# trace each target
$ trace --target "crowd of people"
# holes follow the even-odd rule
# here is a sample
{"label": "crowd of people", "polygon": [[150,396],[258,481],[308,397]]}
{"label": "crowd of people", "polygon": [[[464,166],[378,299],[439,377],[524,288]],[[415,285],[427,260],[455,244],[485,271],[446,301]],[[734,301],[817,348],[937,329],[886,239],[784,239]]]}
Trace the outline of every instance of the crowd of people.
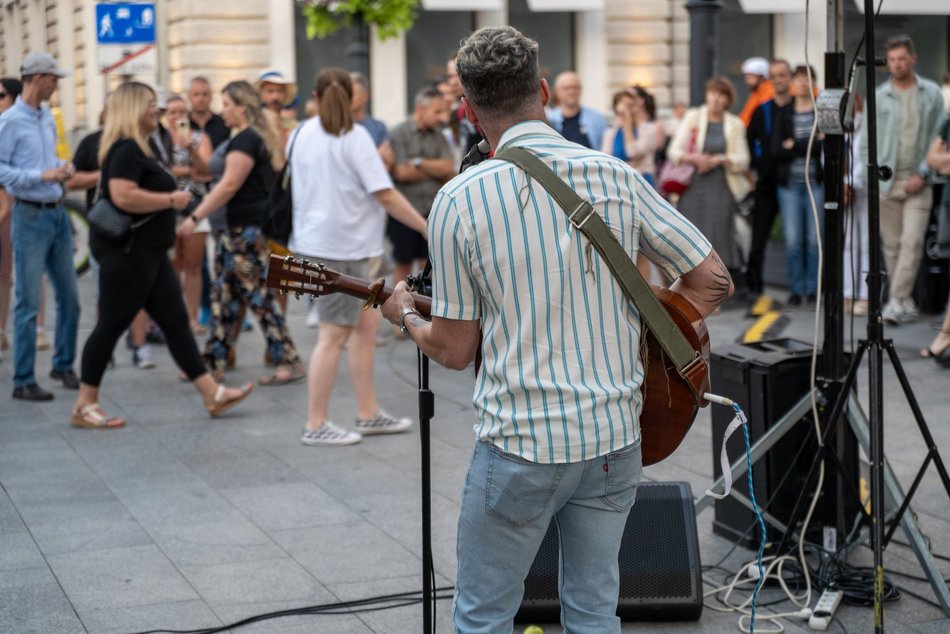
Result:
{"label": "crowd of people", "polygon": [[[484,136],[465,113],[455,57],[448,59],[445,74],[417,91],[409,118],[391,129],[367,113],[369,91],[362,75],[330,69],[318,75],[306,106],[308,119],[296,123],[297,86],[275,71],[264,71],[255,82],[233,81],[220,90],[221,113],[211,111],[214,94],[208,79],[192,77],[183,95],[168,95],[142,84],[124,84],[108,97],[98,129],[81,141],[71,161],[55,157],[56,132],[45,106],[63,73],[49,54],[33,53],[24,60],[20,79],[2,78],[0,194],[0,353],[9,346],[5,329],[14,279],[14,398],[49,401],[54,395],[38,385],[34,371],[36,350],[51,346],[42,328],[46,279],[55,296],[56,334],[50,377],[79,392],[72,423],[97,428],[120,426],[125,422],[107,415],[98,403],[98,387],[123,332],[137,368],[155,368],[148,341],[166,342],[185,380],[195,381],[209,411],[218,413],[244,399],[252,387],[222,388],[225,372],[235,367],[238,339],[255,315],[266,343],[264,362],[273,369],[259,379],[259,385],[282,385],[309,376],[310,406],[301,441],[307,444],[349,444],[366,434],[405,431],[411,420],[389,415],[378,406],[373,389],[374,349],[381,339],[379,316],[359,309],[355,300],[340,296],[312,301],[306,325],[321,328],[309,366],[301,359],[285,320],[286,301],[264,285],[271,247],[260,228],[274,176],[287,161],[292,180],[294,231],[288,249],[362,278],[391,273],[394,285],[423,267],[429,256],[425,222],[442,186],[456,175],[464,157]],[[543,116],[564,139],[623,160],[707,237],[737,284],[738,296],[750,301],[764,293],[764,253],[778,216],[785,247],[789,307],[815,302],[818,285],[818,249],[823,229],[822,134],[813,135],[818,78],[814,68],[756,57],[741,66],[749,95],[739,114],[735,88],[725,76],[708,79],[703,105],[689,109],[680,103],[660,121],[654,96],[640,84],[618,91],[612,97],[612,120],[584,103],[581,76],[568,70],[555,77]],[[917,75],[914,43],[904,35],[886,42],[889,78],[878,90],[880,163],[894,167],[894,179],[881,182],[882,245],[890,283],[883,318],[894,326],[920,317],[912,295],[933,200],[932,184],[947,172],[946,88]],[[62,198],[70,189],[84,191],[89,208],[101,197],[138,219],[132,240],[118,246],[92,231],[91,245],[97,282],[97,325],[85,344],[79,377],[74,372],[79,306]],[[856,315],[867,313],[866,129],[858,96],[855,133],[850,142],[846,192],[845,307]],[[329,396],[345,350],[358,403],[354,432],[328,420]],[[950,320],[921,354],[950,366]],[[674,191],[666,190],[666,169],[688,166],[688,183]],[[641,255],[636,265],[651,281],[670,281]]]}
{"label": "crowd of people", "polygon": [[[33,52],[23,59],[20,81],[3,80],[0,96],[0,229],[10,223],[10,238],[0,242],[0,258],[12,258],[15,276],[13,397],[35,402],[54,399],[36,380],[37,321],[44,273],[56,299],[56,335],[50,377],[77,394],[70,421],[76,428],[113,429],[127,424],[100,405],[101,386],[118,342],[127,331],[137,367],[154,367],[145,346],[150,332],[160,332],[185,382],[192,382],[209,416],[217,416],[245,401],[255,384],[224,385],[250,310],[266,342],[262,387],[308,379],[309,402],[301,442],[306,445],[348,445],[367,435],[406,432],[413,420],[383,411],[374,392],[375,351],[382,316],[437,363],[459,370],[482,358],[473,398],[477,442],[461,496],[453,621],[460,632],[510,630],[528,570],[551,522],[557,522],[561,545],[561,617],[565,630],[619,632],[617,553],[643,470],[639,415],[646,372],[641,315],[627,300],[605,259],[594,255],[580,221],[544,190],[537,175],[505,160],[481,161],[493,152],[517,147],[541,159],[539,165],[583,198],[647,277],[664,280],[702,319],[717,311],[739,281],[748,298],[763,293],[763,251],[776,216],[782,216],[790,306],[815,300],[823,201],[822,136],[814,134],[817,75],[810,67],[753,57],[742,66],[750,96],[737,116],[735,87],[724,76],[708,79],[703,104],[658,122],[654,97],[640,85],[613,95],[613,122],[583,101],[578,73],[560,73],[550,86],[541,75],[538,44],[511,27],[490,27],[474,32],[447,63],[445,75],[417,91],[409,118],[390,130],[367,114],[366,78],[329,67],[316,75],[304,122],[295,121],[296,85],[274,70],[220,88],[221,114],[211,112],[213,90],[206,78],[192,77],[185,95],[165,95],[142,82],[123,82],[108,98],[101,129],[82,141],[73,160],[56,157],[56,128],[46,103],[65,74],[50,54]],[[884,319],[897,325],[919,318],[912,292],[936,175],[950,175],[950,131],[939,86],[915,74],[914,42],[904,36],[886,42],[889,78],[878,90],[880,160],[895,172],[881,187],[882,239],[890,281]],[[394,292],[379,312],[361,310],[361,301],[341,293],[316,298],[307,322],[319,327],[316,347],[305,365],[287,326],[286,305],[265,283],[268,257],[275,249],[264,233],[268,197],[280,172],[290,175],[293,227],[288,250],[352,276],[375,279],[393,262]],[[63,197],[69,188],[85,190],[94,212],[90,244],[96,267],[96,319],[74,374],[80,302]],[[352,429],[329,419],[330,399],[344,354],[357,403]],[[864,150],[866,121],[850,148],[849,212],[852,226],[861,227]],[[429,259],[433,276],[431,315],[423,319],[403,278]],[[922,354],[950,367],[950,313],[936,338]],[[866,233],[854,230],[844,260],[865,267]],[[857,313],[866,297],[861,273],[852,276],[850,311]],[[751,202],[751,237],[739,229],[739,207]],[[214,241],[214,264],[206,271],[206,245]],[[116,218],[132,227],[112,234]],[[701,387],[691,386],[698,404],[706,398]],[[941,246],[950,255],[949,223]]]}

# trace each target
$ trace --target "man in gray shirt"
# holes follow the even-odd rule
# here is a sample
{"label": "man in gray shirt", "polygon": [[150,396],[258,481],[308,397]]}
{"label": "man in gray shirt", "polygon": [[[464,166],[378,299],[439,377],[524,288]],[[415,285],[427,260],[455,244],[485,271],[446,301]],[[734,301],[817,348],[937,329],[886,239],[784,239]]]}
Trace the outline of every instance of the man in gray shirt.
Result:
{"label": "man in gray shirt", "polygon": [[[941,93],[937,84],[916,74],[914,70],[917,60],[914,44],[909,35],[891,37],[886,41],[887,63],[891,78],[876,88],[877,124],[878,164],[892,167],[894,178],[880,183],[880,228],[885,260],[890,281],[889,301],[882,311],[882,318],[891,325],[915,321],[920,317],[912,296],[913,290],[924,245],[924,240],[932,203],[932,189],[928,180],[929,170],[926,164],[926,155],[931,142],[936,136],[944,115]],[[863,156],[867,156],[867,117],[865,117],[862,139]]]}
{"label": "man in gray shirt", "polygon": [[[441,93],[435,87],[428,87],[417,93],[414,102],[414,111],[411,117],[391,130],[390,139],[395,161],[393,175],[396,187],[421,214],[427,216],[437,193],[443,184],[456,175],[451,147],[439,128],[446,115],[447,105]],[[393,258],[395,262],[393,284],[406,279],[411,272],[414,261],[423,264],[427,257],[427,245],[422,235],[389,217],[387,233],[393,246]]]}

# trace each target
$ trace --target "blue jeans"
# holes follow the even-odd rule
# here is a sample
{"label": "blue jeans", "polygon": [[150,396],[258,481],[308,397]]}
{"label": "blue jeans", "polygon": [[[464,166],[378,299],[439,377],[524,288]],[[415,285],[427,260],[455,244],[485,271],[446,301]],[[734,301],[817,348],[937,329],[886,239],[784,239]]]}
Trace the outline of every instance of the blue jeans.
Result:
{"label": "blue jeans", "polygon": [[[777,191],[785,244],[789,290],[793,294],[803,296],[816,294],[818,279],[818,236],[815,231],[815,223],[805,182],[793,183],[784,187],[780,186]],[[824,191],[821,185],[813,182],[812,185],[822,236],[824,219]]]}
{"label": "blue jeans", "polygon": [[55,345],[52,363],[53,369],[61,371],[71,370],[74,362],[80,306],[72,254],[72,232],[65,208],[42,208],[17,201],[13,209],[12,236],[14,248],[15,286],[14,331],[14,387],[21,387],[35,382],[34,366],[35,362],[36,321],[40,300],[40,283],[45,268],[55,293],[56,303]]}
{"label": "blue jeans", "polygon": [[560,543],[559,593],[562,607],[561,620],[566,632],[620,633],[620,621],[616,614],[619,592],[619,547],[642,473],[642,461],[639,443],[610,454],[579,463],[563,464],[535,464],[509,454],[486,442],[479,442],[476,446],[463,489],[457,539],[458,565],[454,606],[455,631],[463,634],[512,632],[514,618],[524,595],[524,581],[552,519],[556,519]]}

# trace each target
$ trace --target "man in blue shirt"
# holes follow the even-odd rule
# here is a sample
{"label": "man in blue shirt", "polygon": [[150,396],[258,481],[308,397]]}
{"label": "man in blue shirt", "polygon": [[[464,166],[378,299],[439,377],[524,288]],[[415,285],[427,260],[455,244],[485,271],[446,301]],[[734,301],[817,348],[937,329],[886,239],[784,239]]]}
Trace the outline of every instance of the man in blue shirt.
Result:
{"label": "man in blue shirt", "polygon": [[595,149],[600,149],[607,126],[606,118],[598,111],[581,104],[582,85],[579,75],[572,71],[566,71],[559,74],[555,80],[554,90],[557,106],[547,111],[548,120],[552,127],[568,140]]}
{"label": "man in blue shirt", "polygon": [[65,388],[78,389],[78,379],[73,370],[80,307],[72,255],[72,233],[68,216],[62,203],[65,182],[73,173],[73,165],[56,157],[56,132],[54,120],[48,108],[43,105],[56,90],[59,78],[67,76],[49,53],[33,52],[25,57],[21,66],[23,92],[14,105],[0,116],[0,184],[15,197],[12,225],[15,268],[14,349],[14,383],[13,398],[36,401],[53,400],[53,394],[39,387],[34,375],[36,318],[40,297],[40,280],[45,269],[54,288],[57,310],[55,346],[50,377],[62,381]]}

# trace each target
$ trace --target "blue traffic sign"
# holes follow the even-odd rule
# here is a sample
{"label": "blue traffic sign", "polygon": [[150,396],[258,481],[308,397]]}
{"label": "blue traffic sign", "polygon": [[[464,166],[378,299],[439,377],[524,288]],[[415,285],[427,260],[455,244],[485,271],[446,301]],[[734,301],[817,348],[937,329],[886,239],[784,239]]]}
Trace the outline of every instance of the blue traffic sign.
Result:
{"label": "blue traffic sign", "polygon": [[156,40],[155,11],[155,3],[98,3],[96,7],[96,20],[97,44],[154,44]]}

